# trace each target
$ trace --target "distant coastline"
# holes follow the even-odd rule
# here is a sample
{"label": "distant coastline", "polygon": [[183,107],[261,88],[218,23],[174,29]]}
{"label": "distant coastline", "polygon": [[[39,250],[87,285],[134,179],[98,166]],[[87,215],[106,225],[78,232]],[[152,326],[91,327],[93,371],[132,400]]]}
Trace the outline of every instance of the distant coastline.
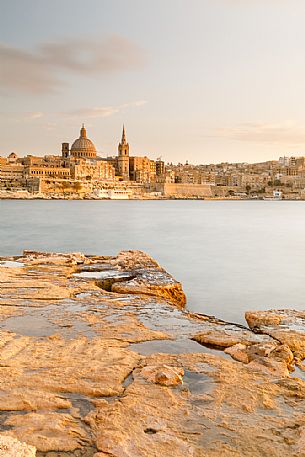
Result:
{"label": "distant coastline", "polygon": [[138,197],[134,197],[126,199],[121,199],[101,198],[74,196],[40,196],[35,195],[21,196],[13,193],[10,195],[0,195],[0,200],[25,200],[29,201],[36,200],[44,200],[49,201],[53,200],[74,201],[178,201],[233,201],[255,201],[253,202],[260,201],[305,201],[305,198],[284,198],[278,199],[270,197],[269,198],[263,197],[256,198],[246,197],[176,197],[161,196],[157,197],[156,196],[152,197],[148,196]]}
{"label": "distant coastline", "polygon": [[62,142],[61,155],[28,156],[20,157],[13,152],[6,157],[0,157],[0,199],[81,199],[100,200],[104,199],[169,200],[242,200],[305,200],[305,156],[281,157],[277,160],[271,160],[261,163],[228,163],[192,165],[187,161],[183,164],[165,163],[161,156],[155,160],[148,157],[131,155],[124,125],[117,155],[103,157],[98,155],[95,145],[87,136],[85,125],[80,128],[80,136],[72,143]]}

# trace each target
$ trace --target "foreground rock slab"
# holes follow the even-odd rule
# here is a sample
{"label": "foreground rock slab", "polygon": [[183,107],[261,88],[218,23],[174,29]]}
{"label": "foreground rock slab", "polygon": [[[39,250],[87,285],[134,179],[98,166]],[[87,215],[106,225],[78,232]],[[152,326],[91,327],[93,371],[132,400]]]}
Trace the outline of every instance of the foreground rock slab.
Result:
{"label": "foreground rock slab", "polygon": [[22,257],[0,258],[0,431],[2,439],[17,445],[23,442],[26,449],[40,457],[139,457],[174,456],[206,457],[305,456],[305,382],[292,374],[296,361],[301,365],[302,353],[302,333],[299,327],[292,340],[280,338],[276,331],[294,331],[293,318],[303,319],[301,315],[273,311],[268,316],[248,315],[250,328],[225,322],[213,317],[190,313],[184,310],[185,296],[181,285],[152,258],[140,251],[124,251],[115,256],[87,256],[81,253],[50,253],[26,251]]}

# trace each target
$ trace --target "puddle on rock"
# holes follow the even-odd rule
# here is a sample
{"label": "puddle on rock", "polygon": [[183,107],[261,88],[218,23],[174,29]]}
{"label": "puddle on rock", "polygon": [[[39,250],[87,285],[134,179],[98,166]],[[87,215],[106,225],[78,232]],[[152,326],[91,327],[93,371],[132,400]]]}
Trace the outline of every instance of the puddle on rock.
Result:
{"label": "puddle on rock", "polygon": [[150,304],[143,304],[138,311],[138,316],[141,322],[153,330],[160,330],[177,336],[178,338],[183,335],[183,336],[187,337],[194,334],[202,328],[202,323],[197,321],[191,320],[183,314],[185,313],[178,309],[164,303],[157,303],[152,301]]}
{"label": "puddle on rock", "polygon": [[[20,335],[35,337],[47,337],[55,334],[59,334],[66,339],[72,339],[76,337],[80,334],[85,336],[88,338],[92,338],[96,336],[96,333],[88,323],[80,318],[71,314],[56,322],[58,307],[58,305],[50,305],[36,311],[31,311],[30,313],[20,316],[15,316],[9,317],[0,323],[0,329],[13,332]],[[68,311],[72,306],[75,313],[76,308],[80,306],[78,302],[74,305],[63,306],[63,312]]]}
{"label": "puddle on rock", "polygon": [[20,268],[24,266],[24,264],[20,262],[14,261],[0,261],[0,267],[18,268]]}
{"label": "puddle on rock", "polygon": [[41,315],[37,316],[30,315],[21,316],[13,317],[8,318],[0,324],[0,328],[4,330],[9,331],[16,333],[20,335],[38,337],[46,337],[51,335],[60,331],[60,327],[51,323],[46,317]]}
{"label": "puddle on rock", "polygon": [[117,298],[111,297],[106,297],[108,300],[121,302],[128,302],[132,300],[134,298],[124,297]]}
{"label": "puddle on rock", "polygon": [[132,275],[129,273],[120,272],[116,270],[107,270],[105,271],[83,271],[79,273],[74,273],[73,276],[76,277],[80,278],[99,279],[103,279],[114,278],[112,279],[121,278],[128,278]]}
{"label": "puddle on rock", "polygon": [[298,378],[302,380],[303,381],[305,381],[305,372],[303,370],[296,366],[294,366],[294,371],[290,373],[290,377],[293,378]]}
{"label": "puddle on rock", "polygon": [[94,263],[96,264],[86,265],[88,264],[79,267],[79,271],[83,272],[102,271],[118,271],[116,267],[108,263]]}
{"label": "puddle on rock", "polygon": [[86,309],[87,303],[80,302],[78,301],[74,301],[70,299],[66,299],[65,301],[64,299],[64,311],[67,311],[73,313],[77,313],[81,311],[85,311]]}
{"label": "puddle on rock", "polygon": [[92,293],[79,293],[74,297],[78,298],[82,298],[80,299],[85,298],[92,296]]}
{"label": "puddle on rock", "polygon": [[85,417],[90,411],[94,409],[94,406],[90,400],[90,399],[85,396],[81,395],[77,393],[66,393],[65,396],[67,399],[71,401],[73,407],[79,410],[79,412],[81,417]]}
{"label": "puddle on rock", "polygon": [[208,392],[211,388],[213,383],[213,380],[208,376],[204,374],[187,370],[185,370],[183,378],[183,384],[188,387],[189,391],[193,394],[196,395]]}
{"label": "puddle on rock", "polygon": [[26,415],[29,411],[9,410],[1,410],[0,413],[0,431],[6,431],[14,429],[12,425],[7,425],[5,424],[6,420],[10,418],[12,416],[22,415]]}
{"label": "puddle on rock", "polygon": [[213,349],[203,346],[196,342],[192,340],[188,339],[182,339],[178,340],[156,340],[148,341],[137,343],[130,344],[129,347],[132,350],[146,356],[156,353],[178,354],[191,353],[207,353],[212,354],[217,356],[231,359],[231,357],[220,350]]}

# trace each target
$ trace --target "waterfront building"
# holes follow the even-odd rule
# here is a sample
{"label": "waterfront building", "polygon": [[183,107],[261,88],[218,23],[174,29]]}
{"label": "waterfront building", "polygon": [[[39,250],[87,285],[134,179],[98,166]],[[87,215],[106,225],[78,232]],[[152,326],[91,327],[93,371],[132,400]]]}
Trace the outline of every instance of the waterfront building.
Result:
{"label": "waterfront building", "polygon": [[148,183],[150,182],[151,172],[151,162],[149,158],[147,157],[140,157],[132,156],[129,160],[129,167],[130,179],[137,182],[141,183]]}
{"label": "waterfront building", "polygon": [[129,143],[127,142],[125,126],[123,125],[122,138],[118,146],[118,157],[108,157],[107,160],[115,168],[117,177],[124,181],[131,181],[144,184],[147,184],[156,180],[156,162],[150,159],[146,156],[130,156]]}
{"label": "waterfront building", "polygon": [[62,151],[61,156],[57,155],[50,155],[41,157],[29,155],[24,157],[18,157],[15,153],[11,153],[7,158],[0,158],[0,188],[15,189],[28,189],[30,192],[38,190],[45,193],[57,193],[74,194],[90,192],[96,187],[100,186],[104,183],[115,182],[115,169],[111,164],[97,155],[95,145],[87,136],[86,130],[83,124],[80,131],[80,137],[74,141],[70,151],[68,143],[62,143]]}
{"label": "waterfront building", "polygon": [[22,181],[25,176],[24,175],[24,168],[21,164],[17,164],[16,163],[12,164],[7,164],[0,166],[0,179],[8,182],[14,180]]}
{"label": "waterfront building", "polygon": [[0,157],[0,190],[27,190],[31,192],[43,192],[47,194],[83,195],[92,194],[96,191],[102,195],[104,191],[111,189],[121,189],[130,191],[133,196],[138,198],[151,192],[172,198],[185,196],[189,198],[232,197],[246,196],[250,198],[267,196],[271,196],[274,190],[282,192],[283,198],[305,198],[305,156],[281,157],[277,160],[255,163],[227,163],[194,165],[189,162],[165,165],[160,156],[155,162],[147,155],[131,155],[124,125],[121,139],[118,145],[118,151],[116,156],[104,158],[98,156],[95,145],[87,136],[86,127],[82,125],[79,137],[72,143],[71,150],[68,142],[62,143],[61,155],[43,155],[38,156],[28,155],[20,158],[14,151],[6,157]]}
{"label": "waterfront building", "polygon": [[71,169],[62,167],[54,166],[48,166],[47,164],[40,166],[31,166],[25,167],[25,173],[27,177],[49,178],[51,177],[55,178],[68,179],[70,178],[70,170]]}
{"label": "waterfront building", "polygon": [[126,136],[125,126],[123,125],[122,137],[121,141],[118,146],[118,172],[121,177],[125,180],[129,180],[129,145],[127,141]]}
{"label": "waterfront building", "polygon": [[158,158],[156,161],[156,174],[159,178],[159,176],[163,176],[165,172],[165,165],[164,161],[161,160],[161,158]]}

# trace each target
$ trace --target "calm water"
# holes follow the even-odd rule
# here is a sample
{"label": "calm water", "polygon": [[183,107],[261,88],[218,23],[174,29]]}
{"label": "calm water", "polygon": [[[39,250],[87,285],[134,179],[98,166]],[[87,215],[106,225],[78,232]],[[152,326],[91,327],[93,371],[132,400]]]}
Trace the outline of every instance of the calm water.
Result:
{"label": "calm water", "polygon": [[80,251],[96,254],[115,254],[122,249],[139,249],[150,253],[163,266],[182,282],[188,297],[188,308],[195,311],[215,315],[227,320],[243,322],[244,311],[251,309],[265,309],[275,307],[293,307],[305,310],[305,202],[290,202],[166,201],[0,201],[0,255],[18,255],[25,249],[56,251]]}

